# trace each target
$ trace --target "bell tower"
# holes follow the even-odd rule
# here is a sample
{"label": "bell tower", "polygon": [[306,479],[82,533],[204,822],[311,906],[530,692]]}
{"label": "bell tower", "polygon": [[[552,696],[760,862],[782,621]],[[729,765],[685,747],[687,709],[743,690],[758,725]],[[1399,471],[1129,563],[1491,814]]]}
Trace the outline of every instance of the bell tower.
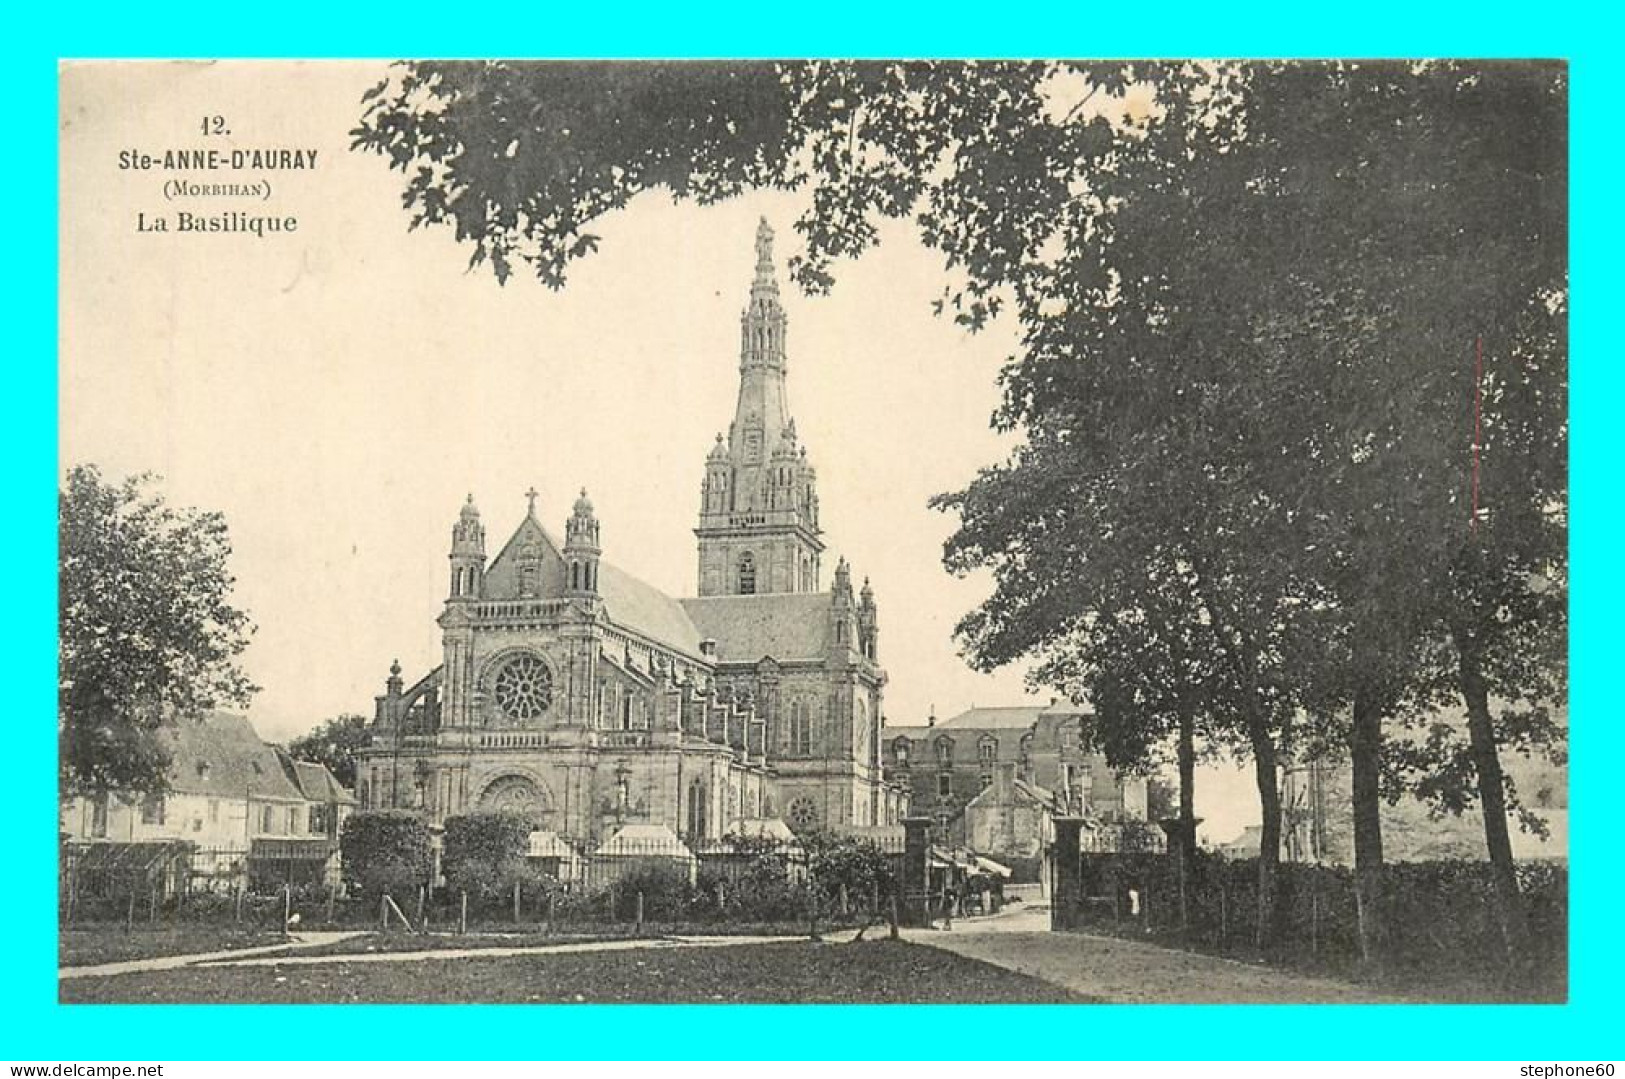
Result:
{"label": "bell tower", "polygon": [[774,234],[764,217],[757,228],[755,270],[747,305],[741,317],[740,378],[735,414],[725,439],[721,433],[706,460],[697,535],[699,560],[698,595],[705,596],[818,591],[821,543],[815,471],[798,439],[786,400],[786,317],[775,275],[772,246]]}
{"label": "bell tower", "polygon": [[469,494],[453,529],[450,555],[451,575],[448,599],[455,600],[479,598],[486,561],[485,544],[485,532],[472,494]]}

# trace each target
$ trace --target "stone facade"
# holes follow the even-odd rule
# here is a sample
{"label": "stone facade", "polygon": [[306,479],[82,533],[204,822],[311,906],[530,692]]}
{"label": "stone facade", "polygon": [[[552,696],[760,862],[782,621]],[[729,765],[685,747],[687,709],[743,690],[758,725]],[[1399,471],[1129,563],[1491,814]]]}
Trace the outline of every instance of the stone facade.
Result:
{"label": "stone facade", "polygon": [[882,731],[884,774],[909,790],[909,812],[932,818],[941,841],[967,844],[985,853],[1032,857],[1046,839],[1046,819],[1053,811],[1082,815],[1097,821],[1146,820],[1146,781],[1142,778],[1119,775],[1085,745],[1084,732],[1090,713],[1069,705],[1042,707],[974,708],[940,723],[931,718],[925,725],[888,727]]}
{"label": "stone facade", "polygon": [[462,812],[501,809],[523,813],[542,829],[591,845],[630,821],[664,825],[691,843],[716,840],[738,819],[781,818],[797,829],[896,821],[901,797],[883,782],[878,738],[885,674],[878,662],[878,609],[867,581],[855,594],[848,564],[839,562],[829,591],[820,591],[821,542],[815,472],[797,441],[785,394],[785,316],[773,276],[772,233],[764,221],[757,235],[757,271],[742,324],[739,397],[733,422],[706,458],[698,523],[698,597],[674,600],[604,560],[600,522],[584,490],[558,539],[536,519],[534,490],[525,517],[495,557],[487,560],[485,528],[471,495],[452,529],[448,594],[442,616],[443,663],[407,687],[397,665],[376,702],[373,745],[363,754],[358,785],[364,807],[421,809],[436,823]]}

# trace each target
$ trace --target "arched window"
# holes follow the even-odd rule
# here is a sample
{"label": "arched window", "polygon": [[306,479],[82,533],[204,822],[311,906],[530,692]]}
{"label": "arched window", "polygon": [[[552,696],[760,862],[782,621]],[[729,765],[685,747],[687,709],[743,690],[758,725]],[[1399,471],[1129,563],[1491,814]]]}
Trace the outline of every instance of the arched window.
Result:
{"label": "arched window", "polygon": [[938,763],[945,765],[951,765],[953,757],[953,744],[951,739],[946,736],[941,736],[935,741]]}
{"label": "arched window", "polygon": [[705,803],[705,788],[699,779],[694,779],[690,784],[688,793],[687,824],[690,838],[703,838],[706,822]]}
{"label": "arched window", "polygon": [[738,564],[738,594],[745,595],[755,594],[756,588],[756,570],[753,553],[745,552],[740,558]]}
{"label": "arched window", "polygon": [[899,766],[907,766],[909,762],[909,756],[911,745],[910,741],[905,736],[894,740],[893,747],[894,758]]}
{"label": "arched window", "polygon": [[790,731],[790,743],[789,752],[793,755],[806,756],[812,753],[811,720],[807,703],[801,699],[791,704]]}

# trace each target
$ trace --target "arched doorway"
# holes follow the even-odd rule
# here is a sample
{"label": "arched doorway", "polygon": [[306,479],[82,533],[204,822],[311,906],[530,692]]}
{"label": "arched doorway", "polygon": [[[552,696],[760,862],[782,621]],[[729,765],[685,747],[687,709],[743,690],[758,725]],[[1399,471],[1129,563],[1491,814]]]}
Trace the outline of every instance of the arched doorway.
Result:
{"label": "arched doorway", "polygon": [[514,814],[528,819],[536,830],[549,827],[552,812],[551,800],[544,786],[531,777],[517,774],[509,774],[498,777],[487,784],[477,800],[476,809],[481,812]]}

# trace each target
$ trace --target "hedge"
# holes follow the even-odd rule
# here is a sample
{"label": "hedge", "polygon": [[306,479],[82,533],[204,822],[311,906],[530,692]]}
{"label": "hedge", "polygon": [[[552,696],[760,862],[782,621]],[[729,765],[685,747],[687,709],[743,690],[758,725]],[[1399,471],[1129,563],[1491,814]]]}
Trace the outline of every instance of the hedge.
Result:
{"label": "hedge", "polygon": [[[1389,960],[1400,967],[1496,963],[1502,951],[1492,900],[1490,865],[1475,861],[1432,861],[1386,865],[1384,902],[1390,939]],[[1279,867],[1282,938],[1278,945],[1283,953],[1354,959],[1360,954],[1353,871],[1344,867],[1284,862]],[[1165,855],[1085,853],[1082,860],[1083,907],[1084,922],[1121,919],[1129,914],[1128,890],[1136,890],[1143,905],[1141,924],[1153,931],[1181,931],[1177,861]],[[1257,859],[1227,860],[1203,853],[1188,868],[1184,935],[1224,948],[1247,945],[1254,938],[1257,916]],[[1536,967],[1561,970],[1567,961],[1568,881],[1565,866],[1530,862],[1518,867],[1527,920],[1526,959]]]}

